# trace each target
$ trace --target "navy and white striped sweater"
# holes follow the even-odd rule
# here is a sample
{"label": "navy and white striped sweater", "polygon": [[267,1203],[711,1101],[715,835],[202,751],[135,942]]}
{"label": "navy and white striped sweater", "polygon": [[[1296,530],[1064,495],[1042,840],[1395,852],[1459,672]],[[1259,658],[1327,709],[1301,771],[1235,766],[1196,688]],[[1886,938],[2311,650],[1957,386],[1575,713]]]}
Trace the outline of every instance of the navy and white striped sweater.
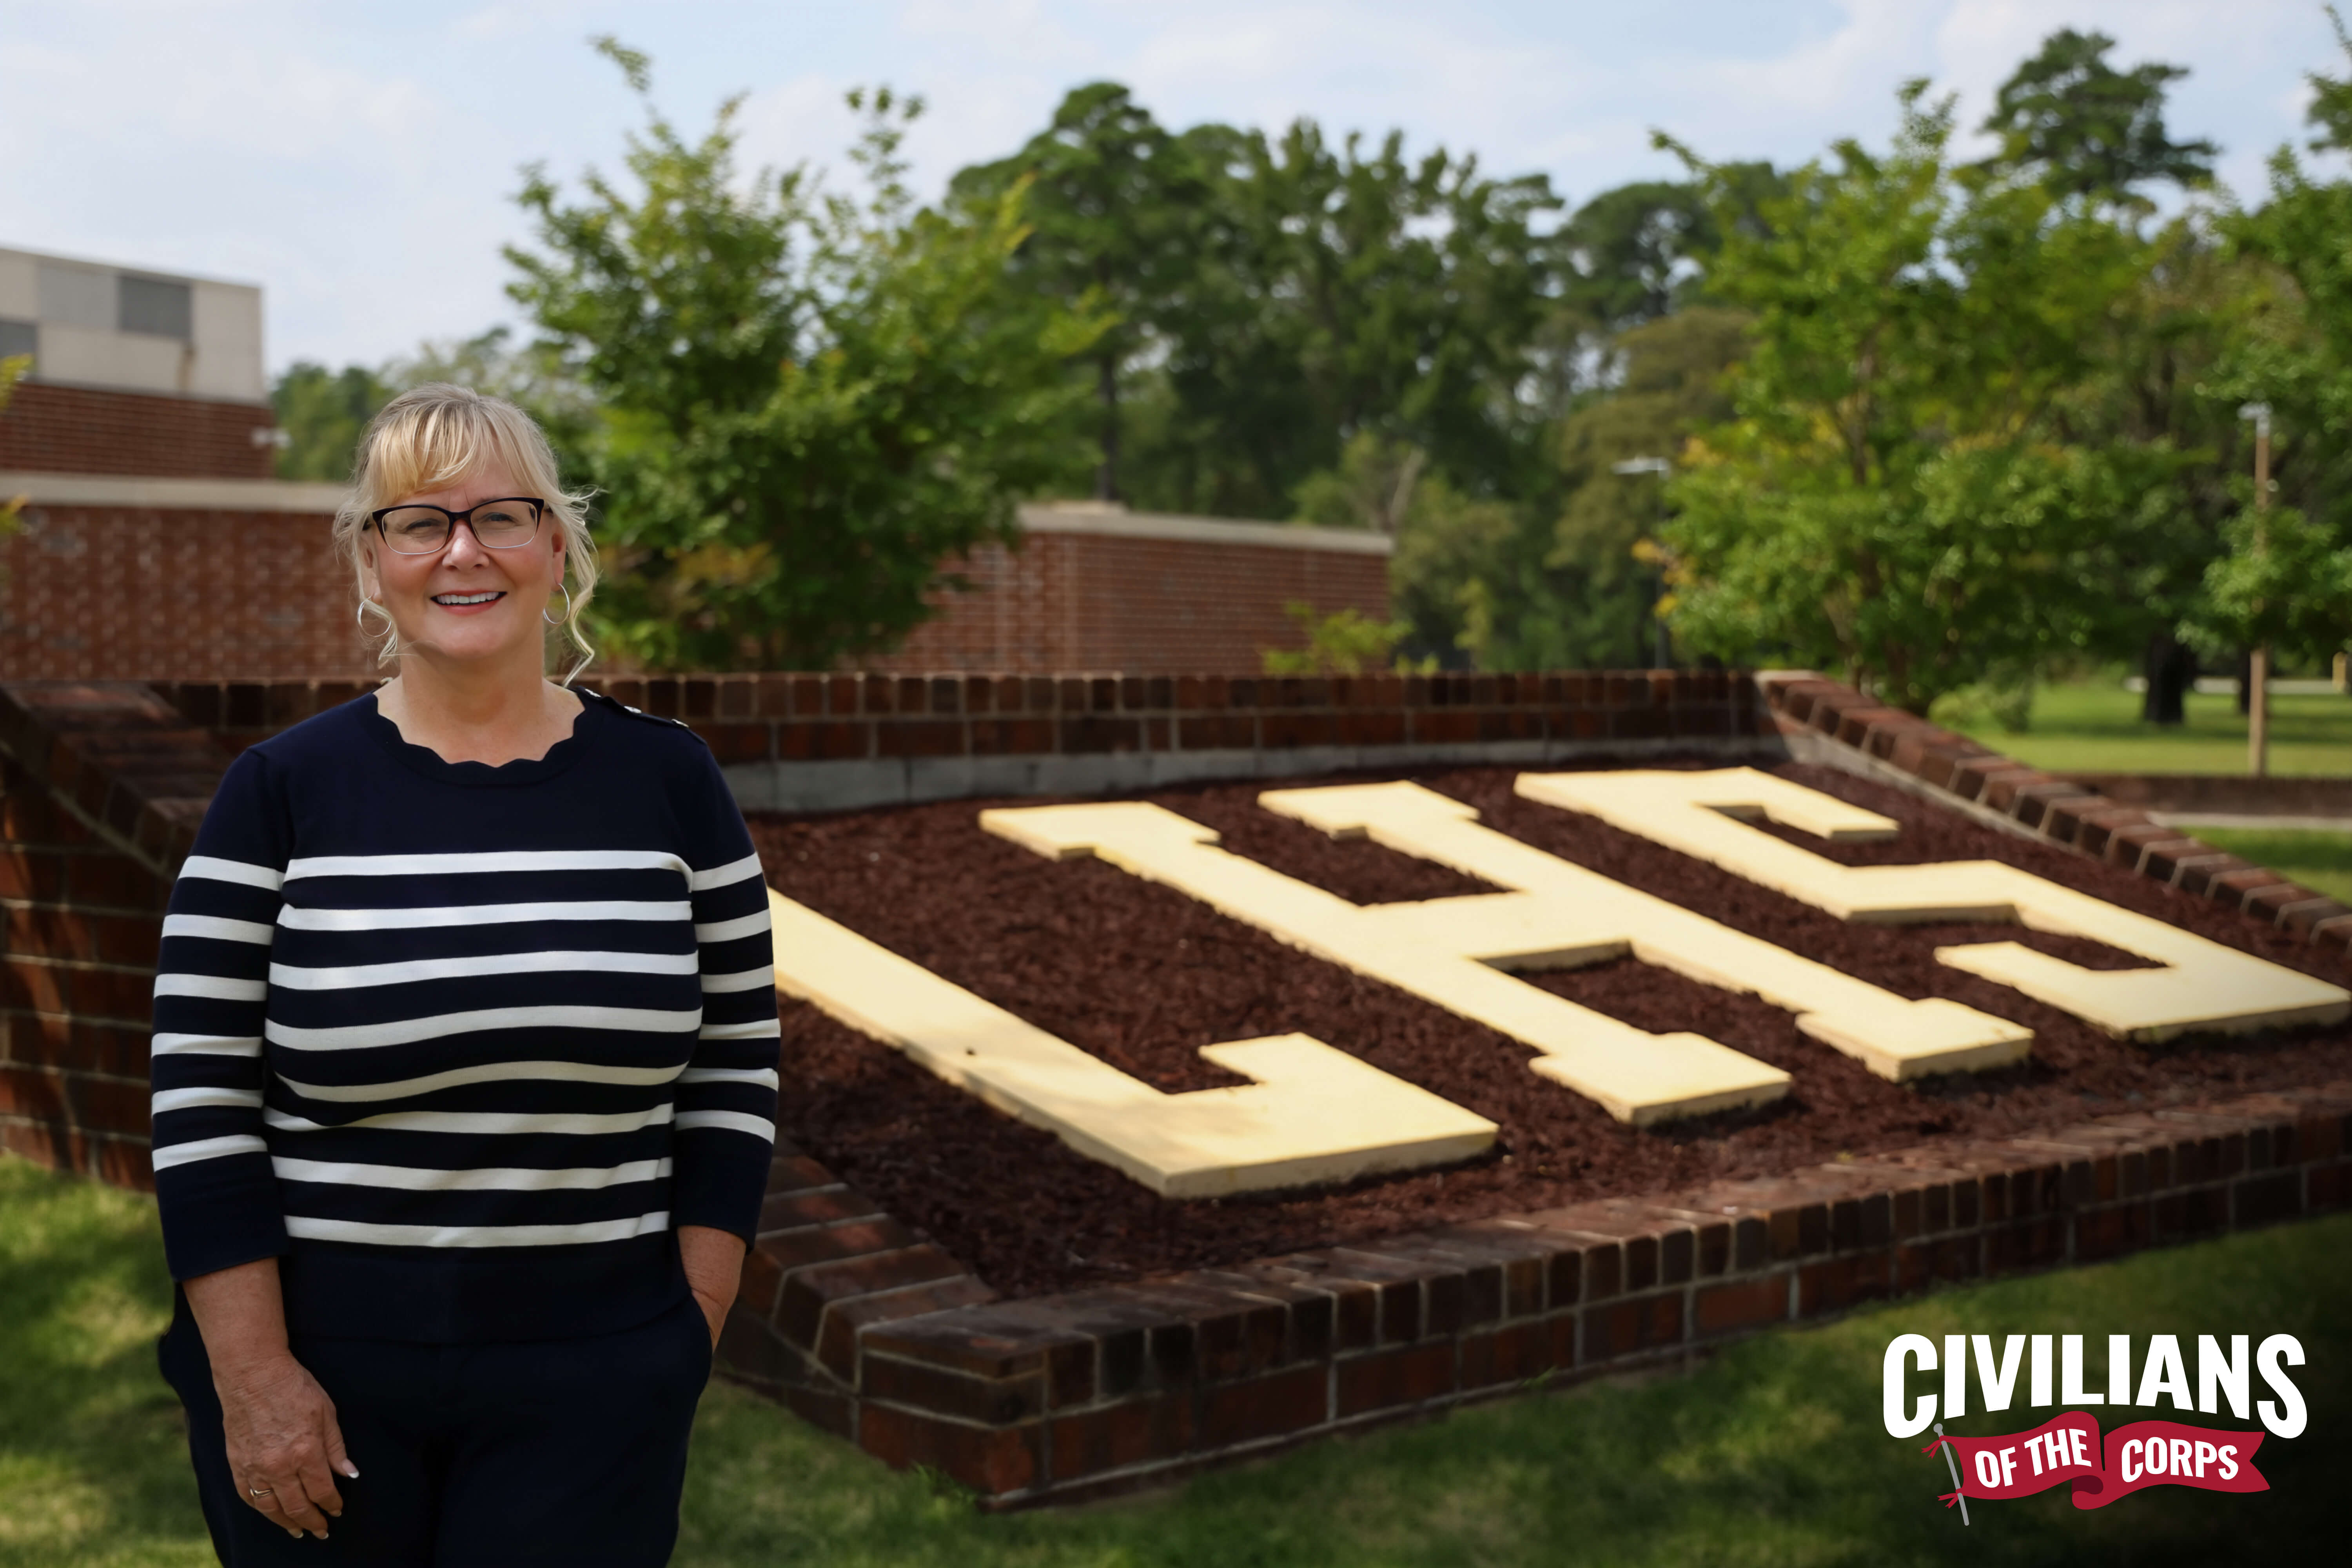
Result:
{"label": "navy and white striped sweater", "polygon": [[365,696],[252,747],[226,773],[173,890],[158,963],[152,1047],[153,1157],[168,1260],[176,1279],[278,1256],[293,1333],[439,1342],[576,1337],[626,1329],[674,1306],[686,1293],[673,1229],[688,1223],[752,1235],[772,1150],[778,1043],[766,887],[745,826],[711,754],[691,731],[586,693],[572,734],[537,762],[453,764],[405,741]]}

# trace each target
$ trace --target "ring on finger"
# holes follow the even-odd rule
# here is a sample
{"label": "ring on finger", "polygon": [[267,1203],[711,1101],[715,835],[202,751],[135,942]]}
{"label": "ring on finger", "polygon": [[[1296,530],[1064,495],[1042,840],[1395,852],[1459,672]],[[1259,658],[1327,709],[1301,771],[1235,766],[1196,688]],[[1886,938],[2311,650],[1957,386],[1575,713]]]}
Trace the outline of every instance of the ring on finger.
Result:
{"label": "ring on finger", "polygon": [[269,1497],[274,1495],[274,1489],[264,1489],[247,1488],[248,1496],[257,1499]]}

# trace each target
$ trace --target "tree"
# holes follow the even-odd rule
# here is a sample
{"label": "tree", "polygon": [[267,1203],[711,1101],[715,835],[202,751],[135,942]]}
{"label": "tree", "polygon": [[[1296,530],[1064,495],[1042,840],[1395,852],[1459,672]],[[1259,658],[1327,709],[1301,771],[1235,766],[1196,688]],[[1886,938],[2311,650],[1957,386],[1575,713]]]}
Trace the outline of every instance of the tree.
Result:
{"label": "tree", "polygon": [[[1695,649],[1742,662],[1771,658],[1842,668],[1913,712],[1970,683],[2028,675],[2055,657],[2114,641],[2119,546],[2135,522],[2135,500],[2110,452],[2068,437],[2065,405],[2092,374],[2100,321],[2139,283],[2146,248],[2117,226],[2063,204],[2042,183],[1958,172],[1948,156],[1952,106],[1914,81],[1901,92],[1902,127],[1885,153],[1841,141],[1833,162],[1797,171],[1787,194],[1763,202],[1759,232],[1730,230],[1707,275],[1711,293],[1752,313],[1751,346],[1729,383],[1737,417],[1696,437],[1669,493],[1680,514],[1666,525],[1676,634]],[[1684,154],[1723,211],[1731,198],[1717,168]]]}
{"label": "tree", "polygon": [[[2352,598],[2347,598],[2347,562],[2352,562],[2352,180],[2321,178],[2290,149],[2281,148],[2270,161],[2270,198],[2260,209],[2230,216],[2223,226],[2236,254],[2251,268],[2229,353],[2203,390],[2224,410],[2242,401],[2266,401],[2273,409],[2273,482],[2281,505],[2263,513],[2247,489],[2235,491],[2236,510],[2224,527],[2226,552],[2203,576],[2203,598],[2186,616],[2189,631],[2210,647],[2274,647],[2283,656],[2322,658],[2345,647],[2352,632]],[[2313,151],[2352,149],[2352,78],[2310,73]],[[2338,45],[2352,58],[2352,39],[2331,7]]]}
{"label": "tree", "polygon": [[2191,190],[2210,184],[2218,149],[2209,141],[2174,142],[2167,131],[2162,112],[2168,87],[2189,73],[2185,68],[2148,62],[2120,72],[2105,63],[2113,37],[2065,28],[2048,36],[2038,53],[2021,64],[1999,89],[1993,111],[1979,129],[1999,138],[2002,145],[1986,166],[1997,173],[2021,173],[2043,181],[2063,196],[2139,212],[2149,205],[2137,187],[2160,180]]}
{"label": "tree", "polygon": [[277,474],[280,479],[341,482],[351,479],[358,437],[368,421],[399,388],[377,371],[353,364],[337,372],[308,361],[292,363],[272,384],[270,395],[278,428],[288,438],[277,456]]}
{"label": "tree", "polygon": [[1401,642],[1425,658],[1459,660],[1464,653],[1483,656],[1494,637],[1495,581],[1508,572],[1508,553],[1517,533],[1517,517],[1510,504],[1467,497],[1430,469],[1425,451],[1365,431],[1351,438],[1335,468],[1312,476],[1297,489],[1297,521],[1325,526],[1360,528],[1390,534],[1396,542],[1389,579],[1398,615],[1381,660]]}
{"label": "tree", "polygon": [[1685,182],[1639,182],[1605,190],[1578,208],[1559,232],[1572,268],[1561,291],[1562,303],[1571,316],[1602,331],[1617,332],[1664,316],[1686,295],[1699,257],[1713,251],[1717,239],[1715,217],[1700,190]]}
{"label": "tree", "polygon": [[609,646],[650,667],[817,668],[894,644],[935,611],[938,595],[965,585],[944,563],[986,542],[1018,542],[1013,503],[1067,465],[1068,359],[1087,351],[1108,324],[1098,314],[1007,308],[1007,268],[1024,235],[1018,186],[984,204],[918,210],[905,188],[899,142],[920,101],[852,93],[866,125],[852,158],[869,185],[864,199],[827,191],[804,169],[736,180],[734,100],[700,141],[688,142],[650,106],[646,59],[607,37],[598,43],[646,103],[646,127],[627,146],[633,194],[592,173],[578,205],[533,170],[519,199],[536,222],[539,249],[508,251],[520,275],[509,290],[597,406],[583,448],[590,476],[605,494],[598,535],[614,558],[598,624]]}
{"label": "tree", "polygon": [[997,202],[1025,184],[1029,233],[1014,254],[1010,271],[1015,282],[1065,310],[1107,310],[1116,316],[1087,352],[1097,410],[1095,495],[1106,500],[1120,497],[1121,389],[1128,367],[1151,346],[1153,328],[1171,302],[1181,297],[1208,185],[1184,148],[1121,85],[1099,81],[1068,92],[1049,126],[1010,158],[966,168],[953,177],[950,193],[965,203]]}
{"label": "tree", "polygon": [[1614,465],[1640,457],[1677,457],[1693,431],[1728,418],[1734,410],[1721,383],[1745,344],[1748,319],[1723,307],[1694,306],[1622,332],[1610,348],[1621,377],[1611,395],[1592,401],[1561,421],[1558,449],[1566,491],[1546,561],[1557,584],[1540,643],[1545,663],[1575,668],[1643,667],[1651,661],[1657,586],[1655,568],[1636,554],[1645,542],[1654,542],[1662,518],[1661,478],[1649,474],[1618,474]]}
{"label": "tree", "polygon": [[1711,193],[1687,182],[1637,182],[1601,192],[1580,206],[1558,234],[1568,268],[1559,294],[1564,315],[1586,331],[1606,336],[1633,329],[1705,297],[1705,266],[1722,242],[1725,224],[1752,234],[1761,226],[1761,203],[1781,191],[1785,182],[1768,162],[1726,163],[1718,167]]}
{"label": "tree", "polygon": [[1240,516],[1288,516],[1300,483],[1336,466],[1349,442],[1363,431],[1424,449],[1433,468],[1475,494],[1511,493],[1538,451],[1541,419],[1519,395],[1537,367],[1536,329],[1549,309],[1557,257],[1536,220],[1559,205],[1541,175],[1497,181],[1441,149],[1412,160],[1396,132],[1375,143],[1352,134],[1334,144],[1313,121],[1298,121],[1278,138],[1213,125],[1192,128],[1177,140],[1207,192],[1179,289],[1156,310],[1157,364],[1149,372],[1128,452],[1124,487],[1148,505]]}

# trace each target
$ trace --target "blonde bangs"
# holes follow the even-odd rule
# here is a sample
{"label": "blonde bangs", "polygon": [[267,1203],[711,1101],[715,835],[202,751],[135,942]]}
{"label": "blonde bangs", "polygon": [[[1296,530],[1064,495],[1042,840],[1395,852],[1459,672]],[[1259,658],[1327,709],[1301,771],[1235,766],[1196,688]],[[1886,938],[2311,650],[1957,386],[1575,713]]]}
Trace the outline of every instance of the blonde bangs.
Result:
{"label": "blonde bangs", "polygon": [[[434,404],[418,408],[413,416],[388,423],[358,453],[353,479],[373,511],[402,498],[442,489],[494,465],[502,467],[526,489],[541,494],[559,488],[552,471],[536,473],[529,441],[516,441],[511,420],[529,418],[518,409],[503,419],[497,408],[464,409],[453,404]],[[543,466],[552,470],[551,458]]]}
{"label": "blonde bangs", "polygon": [[[335,541],[352,570],[362,625],[374,603],[367,597],[362,538],[373,512],[409,497],[442,490],[491,467],[502,467],[523,494],[539,496],[564,534],[569,597],[564,621],[550,630],[570,639],[581,655],[562,677],[568,683],[594,656],[579,626],[598,579],[598,560],[584,512],[593,491],[564,491],[552,449],[541,427],[526,412],[510,402],[451,384],[436,383],[414,387],[388,402],[369,423],[355,451],[352,489],[335,519]],[[387,617],[379,664],[397,657],[397,642]]]}

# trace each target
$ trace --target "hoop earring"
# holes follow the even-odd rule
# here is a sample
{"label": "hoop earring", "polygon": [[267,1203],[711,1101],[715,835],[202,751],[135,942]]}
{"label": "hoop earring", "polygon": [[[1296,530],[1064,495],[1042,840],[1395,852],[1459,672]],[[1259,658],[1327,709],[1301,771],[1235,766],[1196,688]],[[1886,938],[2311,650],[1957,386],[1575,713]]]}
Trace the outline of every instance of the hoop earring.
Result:
{"label": "hoop earring", "polygon": [[569,622],[573,615],[572,600],[569,591],[568,584],[560,583],[559,586],[564,596],[566,606],[565,616],[561,618],[549,617],[543,608],[542,618],[551,626],[561,626]]}
{"label": "hoop earring", "polygon": [[364,636],[368,631],[365,618],[368,609],[373,608],[383,614],[381,605],[373,599],[362,598],[355,608],[355,623]]}

